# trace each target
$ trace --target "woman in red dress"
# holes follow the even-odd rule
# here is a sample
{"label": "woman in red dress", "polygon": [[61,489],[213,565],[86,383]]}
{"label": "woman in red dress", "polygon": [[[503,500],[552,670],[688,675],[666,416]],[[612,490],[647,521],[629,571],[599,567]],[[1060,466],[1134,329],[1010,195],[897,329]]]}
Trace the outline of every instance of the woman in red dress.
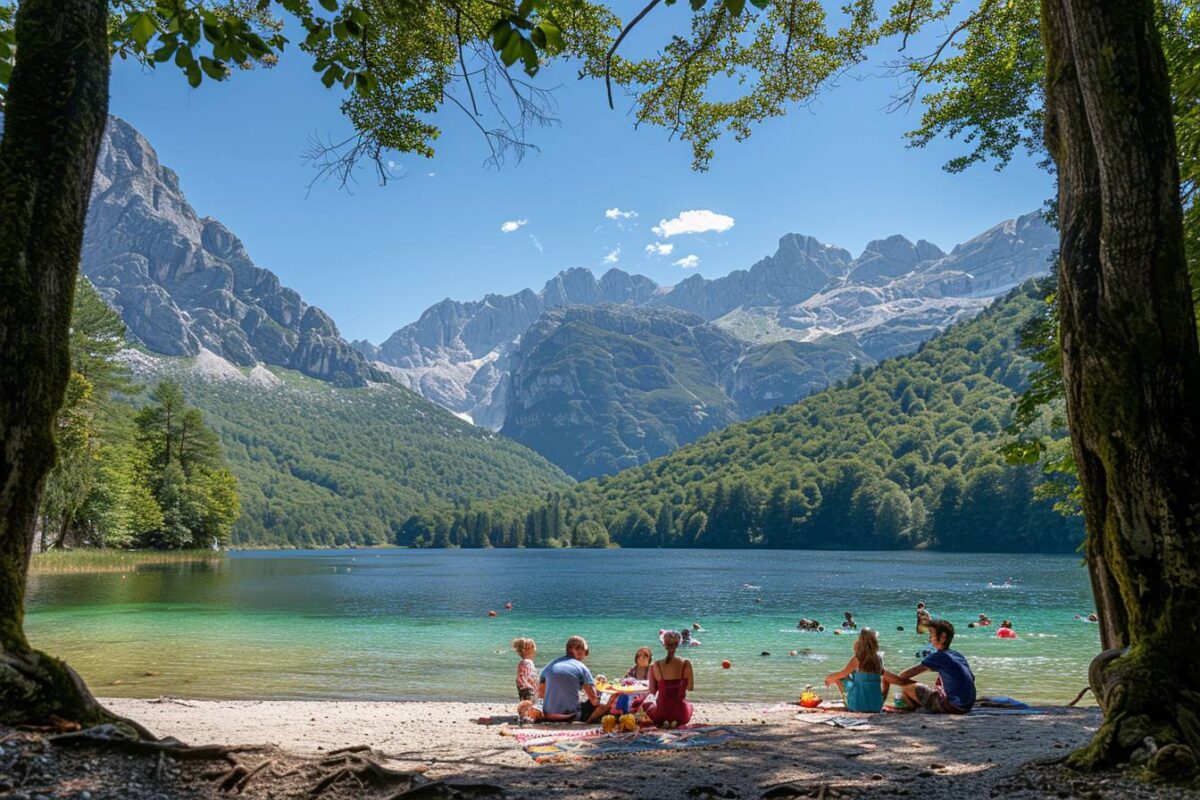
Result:
{"label": "woman in red dress", "polygon": [[659,728],[672,728],[687,724],[692,717],[693,707],[686,699],[687,692],[694,688],[694,676],[691,662],[685,658],[676,658],[675,653],[682,639],[678,631],[668,630],[663,633],[662,640],[667,656],[651,665],[648,689],[654,699],[643,704],[643,710]]}

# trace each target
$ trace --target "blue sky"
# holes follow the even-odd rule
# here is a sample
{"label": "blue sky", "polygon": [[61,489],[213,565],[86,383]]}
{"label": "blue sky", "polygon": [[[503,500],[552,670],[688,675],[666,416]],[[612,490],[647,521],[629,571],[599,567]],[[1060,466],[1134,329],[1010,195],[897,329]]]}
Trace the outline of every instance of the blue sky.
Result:
{"label": "blue sky", "polygon": [[[624,103],[609,111],[601,82],[578,82],[569,66],[542,70],[536,82],[557,88],[559,126],[535,131],[530,138],[542,151],[498,170],[483,166],[488,151],[478,133],[456,109],[439,114],[443,129],[435,159],[394,155],[400,179],[380,188],[366,169],[350,194],[330,182],[308,189],[314,170],[301,159],[309,135],[344,135],[349,129],[338,108],[340,95],[322,88],[306,55],[289,48],[277,68],[238,74],[230,81],[192,90],[175,70],[145,71],[131,63],[115,64],[110,109],[147,135],[163,163],[178,172],[183,190],[199,213],[219,218],[244,241],[252,258],[332,315],[346,337],[380,341],[441,298],[466,299],[539,287],[558,270],[580,266],[601,273],[613,265],[669,285],[698,272],[711,279],[770,255],[782,234],[807,233],[857,254],[869,240],[899,233],[950,248],[1000,221],[1039,207],[1053,193],[1051,178],[1023,156],[1000,173],[985,164],[960,175],[945,174],[940,166],[963,146],[942,141],[922,150],[906,149],[902,134],[918,123],[919,110],[890,114],[884,109],[896,89],[896,79],[882,76],[878,65],[893,55],[889,46],[814,104],[762,125],[743,144],[723,139],[708,173],[692,172],[690,148],[654,128],[634,130]],[[671,245],[669,254],[647,253],[650,245]],[[636,216],[605,215],[608,209],[636,212]],[[655,234],[708,227],[705,233]],[[688,210],[711,212],[680,219]]]}

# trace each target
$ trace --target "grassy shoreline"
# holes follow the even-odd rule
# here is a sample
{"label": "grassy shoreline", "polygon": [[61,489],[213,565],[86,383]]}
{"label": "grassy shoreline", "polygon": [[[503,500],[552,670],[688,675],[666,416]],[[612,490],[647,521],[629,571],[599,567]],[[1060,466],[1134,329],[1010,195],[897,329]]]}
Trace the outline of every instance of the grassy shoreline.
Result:
{"label": "grassy shoreline", "polygon": [[78,549],[74,550],[58,550],[36,553],[31,557],[30,574],[123,572],[135,571],[141,566],[225,560],[226,552],[203,549],[191,550],[127,550],[105,549]]}

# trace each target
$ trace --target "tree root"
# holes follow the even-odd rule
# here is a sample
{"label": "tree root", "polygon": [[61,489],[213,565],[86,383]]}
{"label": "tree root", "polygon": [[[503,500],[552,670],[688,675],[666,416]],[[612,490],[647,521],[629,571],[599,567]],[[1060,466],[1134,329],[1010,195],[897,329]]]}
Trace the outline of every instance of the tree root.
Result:
{"label": "tree root", "polygon": [[396,770],[384,766],[372,758],[359,753],[375,753],[368,746],[357,746],[333,751],[341,755],[322,760],[319,765],[324,768],[338,767],[338,769],[322,778],[310,791],[311,795],[318,796],[338,782],[349,779],[357,783],[360,788],[370,787],[376,789],[407,791],[413,788],[413,781],[425,772],[426,768],[422,766],[411,770]]}
{"label": "tree root", "polygon": [[1094,659],[1089,669],[1089,683],[1105,715],[1104,721],[1090,743],[1071,754],[1067,761],[1068,766],[1079,771],[1097,771],[1125,765],[1140,769],[1145,777],[1170,781],[1185,781],[1200,772],[1200,693],[1180,685],[1162,668],[1159,660],[1142,649],[1107,650]]}
{"label": "tree root", "polygon": [[149,730],[135,721],[114,714],[103,707],[94,697],[80,676],[64,662],[36,650],[11,650],[0,648],[0,724],[44,726],[48,722],[47,730],[63,730],[76,725],[80,728],[106,723],[121,724],[147,739],[156,738]]}
{"label": "tree root", "polygon": [[[428,780],[423,777],[428,768],[422,765],[409,769],[394,769],[379,762],[388,757],[366,745],[340,748],[319,759],[312,759],[281,773],[274,768],[278,762],[264,751],[279,752],[272,747],[247,745],[235,746],[213,745],[191,746],[172,738],[149,740],[142,738],[137,732],[118,723],[105,723],[80,731],[72,731],[47,737],[48,742],[57,746],[88,746],[128,753],[157,756],[153,773],[160,780],[167,776],[169,760],[221,762],[219,767],[200,773],[203,779],[214,783],[220,792],[242,794],[254,780],[266,775],[281,780],[303,774],[310,775],[311,786],[306,793],[315,799],[341,783],[351,783],[357,793],[371,791],[373,795],[387,793],[388,800],[416,800],[420,798],[455,798],[481,796],[503,796],[503,788],[489,784],[449,784],[439,780]],[[262,760],[255,764],[244,764],[239,756],[249,753],[264,754]]]}

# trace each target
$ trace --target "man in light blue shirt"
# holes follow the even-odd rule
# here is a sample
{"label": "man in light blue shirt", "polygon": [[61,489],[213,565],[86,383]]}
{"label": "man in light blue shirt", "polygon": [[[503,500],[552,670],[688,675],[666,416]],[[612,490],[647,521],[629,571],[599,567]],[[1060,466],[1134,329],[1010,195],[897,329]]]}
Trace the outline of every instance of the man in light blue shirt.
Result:
{"label": "man in light blue shirt", "polygon": [[[524,719],[568,722],[579,720],[590,723],[601,718],[609,711],[608,705],[602,703],[595,689],[595,681],[589,669],[583,662],[589,652],[586,640],[579,636],[572,636],[567,641],[565,655],[551,661],[541,672],[537,694],[542,698],[542,709],[535,707],[532,701],[524,701],[518,705],[518,715]],[[578,695],[582,689],[587,699],[581,703]]]}

